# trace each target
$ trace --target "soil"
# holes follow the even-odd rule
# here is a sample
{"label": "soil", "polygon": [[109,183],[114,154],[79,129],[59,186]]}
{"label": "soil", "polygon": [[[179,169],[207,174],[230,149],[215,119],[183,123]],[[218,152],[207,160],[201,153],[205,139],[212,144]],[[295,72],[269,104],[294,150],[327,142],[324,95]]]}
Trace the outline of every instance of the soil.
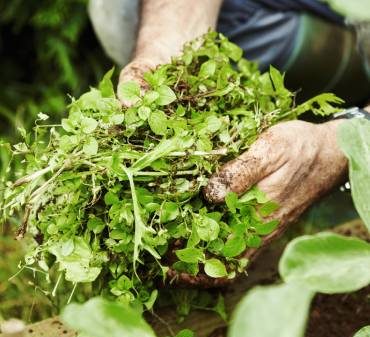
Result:
{"label": "soil", "polygon": [[329,296],[325,295],[317,295],[313,302],[311,313],[307,328],[306,337],[352,337],[361,328],[370,324],[370,286],[357,292],[350,294],[333,295]]}

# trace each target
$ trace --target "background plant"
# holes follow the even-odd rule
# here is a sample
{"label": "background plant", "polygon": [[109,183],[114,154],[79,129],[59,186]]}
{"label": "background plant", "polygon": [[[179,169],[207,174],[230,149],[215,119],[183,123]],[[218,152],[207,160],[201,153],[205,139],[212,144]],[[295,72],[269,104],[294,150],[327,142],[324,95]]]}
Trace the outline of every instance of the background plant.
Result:
{"label": "background plant", "polygon": [[[87,16],[86,5],[87,1],[82,0],[52,1],[45,0],[35,1],[0,1],[0,61],[2,72],[2,80],[0,86],[0,171],[1,182],[5,181],[7,176],[12,174],[14,169],[7,172],[8,163],[11,157],[9,143],[14,143],[22,139],[17,131],[17,127],[31,128],[39,111],[48,111],[52,120],[57,120],[66,111],[66,105],[69,100],[68,94],[78,95],[87,90],[89,85],[96,82],[111,65],[110,61],[105,57],[95,37]],[[25,244],[14,241],[14,223],[7,223],[1,227],[0,259],[0,315],[5,318],[16,317],[29,321],[50,317],[57,310],[44,293],[48,288],[44,277],[29,270],[22,273],[22,279],[12,278],[8,283],[8,278],[19,272],[18,265],[25,253]],[[66,289],[68,293],[68,286],[61,284]]]}

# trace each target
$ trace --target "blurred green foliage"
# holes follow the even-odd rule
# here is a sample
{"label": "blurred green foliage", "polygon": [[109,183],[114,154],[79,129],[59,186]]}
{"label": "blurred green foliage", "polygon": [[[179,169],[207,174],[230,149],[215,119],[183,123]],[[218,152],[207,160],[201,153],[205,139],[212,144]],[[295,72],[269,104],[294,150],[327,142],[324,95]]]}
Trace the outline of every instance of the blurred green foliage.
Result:
{"label": "blurred green foliage", "polygon": [[[9,160],[8,143],[16,143],[18,139],[17,127],[31,128],[36,115],[40,112],[45,112],[57,120],[64,112],[69,99],[66,93],[76,97],[88,89],[89,84],[97,83],[104,73],[112,66],[112,62],[106,58],[94,34],[87,15],[87,0],[0,0],[0,64],[1,70],[0,97],[0,183],[5,180],[7,164]],[[18,263],[25,256],[22,244],[15,241],[13,227],[9,224],[0,228],[0,318],[18,317],[28,321],[40,320],[56,313],[57,298],[50,301],[51,295],[47,292],[53,289],[53,279],[49,284],[44,275],[28,270],[22,271],[21,277],[9,278],[18,272]],[[60,284],[67,291],[71,291]]]}
{"label": "blurred green foliage", "polygon": [[11,1],[0,1],[0,63],[2,71],[2,78],[0,86],[0,104],[1,132],[7,136],[14,135],[15,126],[27,126],[32,122],[35,115],[41,111],[54,115],[62,113],[68,99],[66,93],[76,96],[85,91],[89,84],[97,82],[111,65],[101,49],[95,37],[88,18],[86,8],[87,0],[41,0],[35,1],[13,0]]}

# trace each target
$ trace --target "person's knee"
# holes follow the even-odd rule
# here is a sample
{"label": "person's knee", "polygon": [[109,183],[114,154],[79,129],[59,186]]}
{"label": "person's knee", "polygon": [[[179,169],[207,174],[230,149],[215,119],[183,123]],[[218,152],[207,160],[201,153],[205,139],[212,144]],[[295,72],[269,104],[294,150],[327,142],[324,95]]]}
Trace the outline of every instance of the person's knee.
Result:
{"label": "person's knee", "polygon": [[136,39],[139,17],[139,0],[89,0],[88,11],[95,32],[107,55],[116,63],[121,66],[123,66],[129,62]]}

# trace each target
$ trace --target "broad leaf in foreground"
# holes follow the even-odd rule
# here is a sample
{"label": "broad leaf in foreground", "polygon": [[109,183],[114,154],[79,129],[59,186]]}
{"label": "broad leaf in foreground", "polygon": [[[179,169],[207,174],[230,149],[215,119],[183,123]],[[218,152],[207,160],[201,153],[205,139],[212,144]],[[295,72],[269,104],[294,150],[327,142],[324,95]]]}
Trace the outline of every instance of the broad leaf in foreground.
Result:
{"label": "broad leaf in foreground", "polygon": [[356,119],[347,121],[340,126],[338,132],[338,141],[341,148],[349,160],[350,179],[351,185],[352,195],[356,208],[367,227],[370,230],[370,164],[370,121],[362,119]]}
{"label": "broad leaf in foreground", "polygon": [[366,286],[370,283],[370,244],[357,238],[350,238],[330,233],[323,233],[311,236],[302,236],[290,242],[284,252],[279,264],[279,269],[281,277],[288,283],[297,282],[306,286],[314,291],[328,294],[349,292],[358,290]]}
{"label": "broad leaf in foreground", "polygon": [[363,328],[358,331],[354,336],[355,337],[370,337],[370,326],[367,326]]}
{"label": "broad leaf in foreground", "polygon": [[150,326],[143,320],[140,313],[129,307],[116,302],[112,302],[99,298],[94,298],[83,304],[71,304],[66,307],[62,314],[62,319],[67,325],[89,337],[139,337],[156,337]]}
{"label": "broad leaf in foreground", "polygon": [[313,295],[311,291],[301,285],[293,284],[284,284],[284,285],[265,287],[256,287],[249,292],[238,306],[227,337],[299,337],[303,336],[310,303]]}

